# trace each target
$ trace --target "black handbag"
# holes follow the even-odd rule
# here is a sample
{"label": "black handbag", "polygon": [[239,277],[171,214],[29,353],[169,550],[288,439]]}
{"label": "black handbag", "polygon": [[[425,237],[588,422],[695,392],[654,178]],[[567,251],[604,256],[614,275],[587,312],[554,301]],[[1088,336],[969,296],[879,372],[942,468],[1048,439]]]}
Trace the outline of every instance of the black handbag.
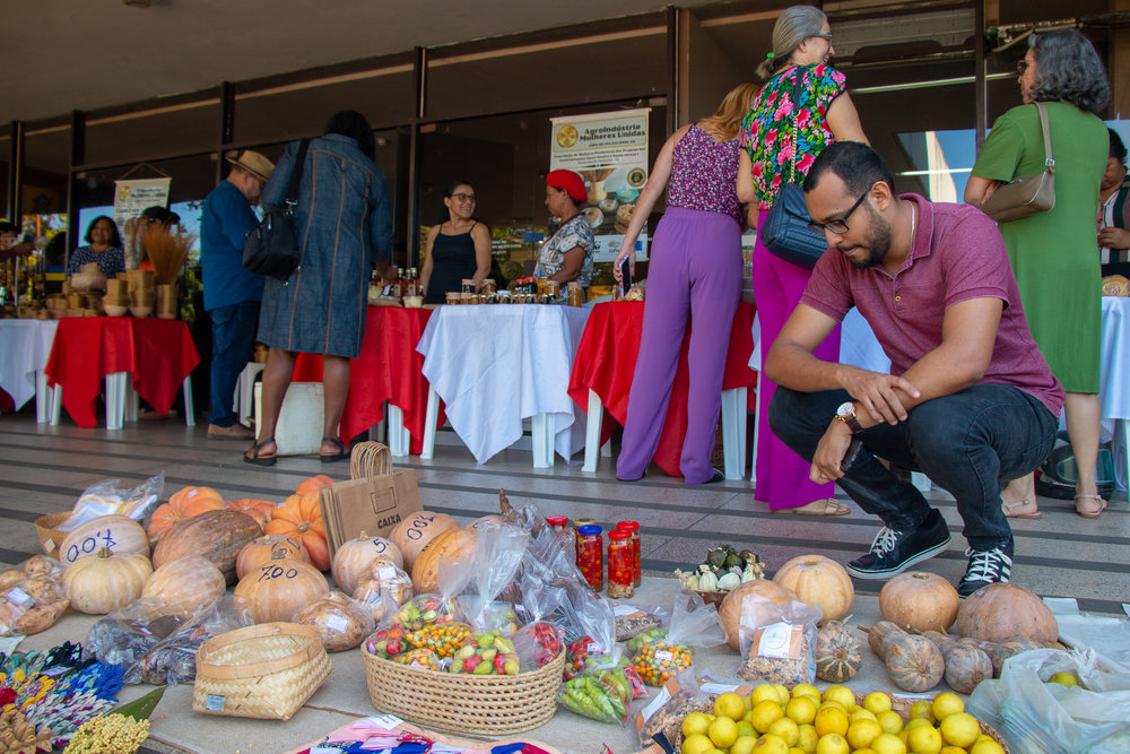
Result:
{"label": "black handbag", "polygon": [[301,259],[301,248],[294,220],[294,209],[296,205],[309,139],[303,139],[300,144],[285,199],[283,204],[268,207],[261,222],[246,234],[243,252],[243,266],[251,272],[283,280],[287,280],[299,266]]}
{"label": "black handbag", "polygon": [[824,234],[813,231],[809,224],[810,218],[801,186],[796,183],[796,168],[797,156],[795,148],[797,141],[796,110],[799,103],[800,77],[801,73],[799,68],[794,82],[793,101],[794,153],[789,180],[782,186],[774,203],[766,215],[766,220],[758,230],[761,239],[770,252],[784,260],[802,267],[812,269],[828,247]]}

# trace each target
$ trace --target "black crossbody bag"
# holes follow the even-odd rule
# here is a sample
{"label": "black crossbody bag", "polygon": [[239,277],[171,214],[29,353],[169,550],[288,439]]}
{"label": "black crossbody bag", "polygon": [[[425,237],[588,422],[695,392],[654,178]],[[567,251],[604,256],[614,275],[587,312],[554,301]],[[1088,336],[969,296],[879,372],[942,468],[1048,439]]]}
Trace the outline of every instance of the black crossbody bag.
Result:
{"label": "black crossbody bag", "polygon": [[298,196],[309,140],[303,139],[298,150],[295,164],[283,204],[268,207],[261,222],[246,235],[243,253],[243,266],[251,272],[283,280],[287,280],[299,266],[301,259],[301,249],[294,217],[294,209],[297,204]]}

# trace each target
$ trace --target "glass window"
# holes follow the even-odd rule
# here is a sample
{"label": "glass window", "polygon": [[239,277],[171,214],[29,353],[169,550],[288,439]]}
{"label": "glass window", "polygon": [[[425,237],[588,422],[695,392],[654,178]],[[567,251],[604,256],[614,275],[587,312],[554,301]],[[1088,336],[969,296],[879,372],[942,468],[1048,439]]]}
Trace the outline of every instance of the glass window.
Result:
{"label": "glass window", "polygon": [[44,245],[44,259],[47,273],[60,273],[65,262],[67,220],[66,209],[71,141],[71,130],[69,124],[61,125],[57,123],[29,124],[25,135],[25,160],[21,189],[24,232],[34,234]]}
{"label": "glass window", "polygon": [[0,127],[0,219],[7,219],[9,170],[9,164],[12,144],[9,126]]}
{"label": "glass window", "polygon": [[100,116],[92,114],[86,120],[84,164],[98,164],[138,161],[171,155],[197,153],[214,149],[220,141],[221,121],[221,110],[218,97],[208,100],[171,106],[146,113]]}

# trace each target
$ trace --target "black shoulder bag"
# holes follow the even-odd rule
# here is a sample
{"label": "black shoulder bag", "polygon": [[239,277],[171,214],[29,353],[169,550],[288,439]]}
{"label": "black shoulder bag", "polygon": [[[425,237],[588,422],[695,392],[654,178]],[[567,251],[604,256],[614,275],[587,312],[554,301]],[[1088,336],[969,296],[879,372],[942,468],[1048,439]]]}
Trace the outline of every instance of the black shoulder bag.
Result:
{"label": "black shoulder bag", "polygon": [[243,253],[243,267],[254,273],[285,280],[298,268],[301,260],[301,248],[294,219],[294,208],[297,204],[299,190],[309,139],[303,139],[300,144],[285,199],[283,204],[268,207],[261,222],[246,235]]}

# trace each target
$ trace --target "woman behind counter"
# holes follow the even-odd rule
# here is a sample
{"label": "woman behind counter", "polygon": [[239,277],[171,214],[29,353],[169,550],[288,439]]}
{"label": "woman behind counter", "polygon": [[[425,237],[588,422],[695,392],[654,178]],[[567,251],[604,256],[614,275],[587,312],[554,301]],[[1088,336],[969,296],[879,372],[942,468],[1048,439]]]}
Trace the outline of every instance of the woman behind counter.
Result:
{"label": "woman behind counter", "polygon": [[111,217],[102,215],[95,218],[90,224],[84,237],[87,245],[78,248],[71,255],[68,261],[66,271],[67,275],[78,273],[83,265],[95,262],[107,279],[125,271],[125,263],[122,239],[116,224]]}
{"label": "woman behind counter", "polygon": [[477,199],[473,188],[469,183],[457,181],[448,185],[443,194],[448,217],[445,221],[431,228],[425,241],[424,258],[420,273],[420,282],[426,294],[425,304],[444,304],[447,292],[460,292],[463,279],[473,279],[477,289],[490,273],[491,263],[491,237],[486,226],[474,218]]}
{"label": "woman behind counter", "polygon": [[546,178],[546,194],[545,205],[551,214],[562,221],[556,232],[544,243],[540,252],[534,274],[561,283],[563,288],[566,283],[576,282],[586,289],[591,282],[595,241],[591,225],[579,208],[587,199],[587,192],[582,177],[573,171],[559,169],[550,172]]}

